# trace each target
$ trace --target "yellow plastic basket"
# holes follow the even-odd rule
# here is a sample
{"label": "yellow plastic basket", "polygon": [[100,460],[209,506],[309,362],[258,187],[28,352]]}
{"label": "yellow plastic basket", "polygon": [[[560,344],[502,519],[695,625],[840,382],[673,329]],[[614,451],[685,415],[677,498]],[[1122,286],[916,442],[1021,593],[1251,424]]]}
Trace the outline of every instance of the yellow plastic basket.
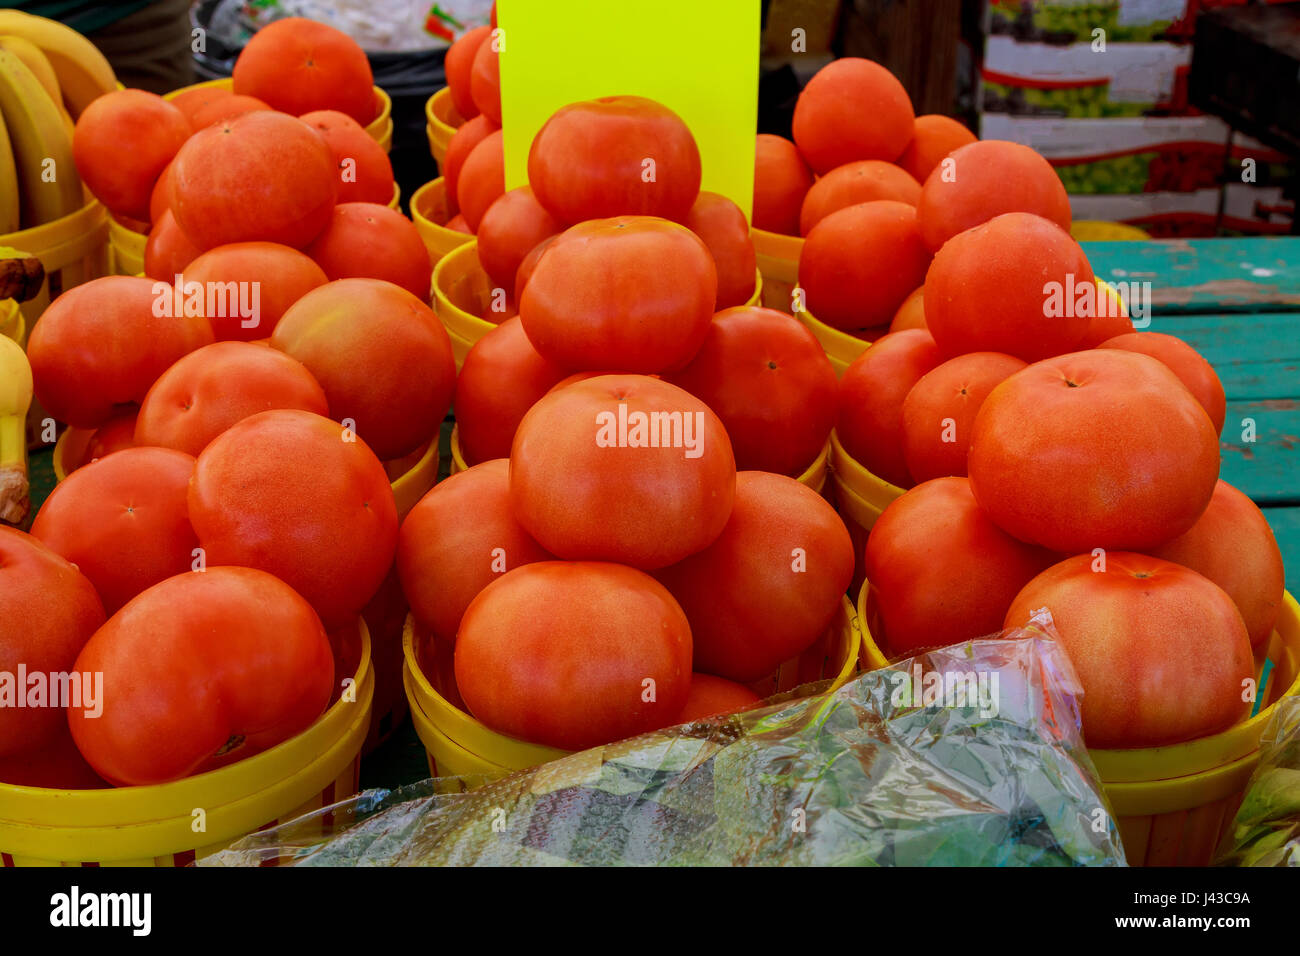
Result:
{"label": "yellow plastic basket", "polygon": [[68,289],[106,274],[109,268],[108,237],[108,214],[102,205],[87,194],[87,203],[80,210],[49,223],[5,235],[0,235],[0,246],[11,247],[36,256],[42,261],[47,279],[36,296],[20,305],[28,334],[51,301]]}
{"label": "yellow plastic basket", "polygon": [[[1126,750],[1093,750],[1089,751],[1115,813],[1129,865],[1162,866],[1209,866],[1229,832],[1247,782],[1259,759],[1259,741],[1279,699],[1300,694],[1300,606],[1288,591],[1272,636],[1256,651],[1256,679],[1264,694],[1258,714],[1221,733],[1172,746]],[[861,661],[864,669],[876,669],[890,662],[871,634],[881,630],[868,584],[860,592],[857,613],[862,636]]]}
{"label": "yellow plastic basket", "polygon": [[456,111],[449,87],[444,87],[436,92],[427,100],[425,110],[427,122],[427,133],[431,153],[441,172],[449,144],[457,129],[466,122]]}
{"label": "yellow plastic basket", "polygon": [[849,365],[870,347],[870,342],[825,324],[807,311],[799,311],[796,316],[814,335],[822,345],[838,378],[842,378]]}
{"label": "yellow plastic basket", "polygon": [[831,449],[829,464],[835,491],[836,504],[842,516],[863,532],[868,532],[885,508],[904,493],[904,489],[889,483],[874,475],[845,451],[835,431],[832,431],[830,445]]}
{"label": "yellow plastic basket", "polygon": [[[477,775],[497,777],[566,756],[568,752],[522,741],[494,732],[449,701],[422,670],[416,644],[422,639],[412,618],[408,619],[403,639],[405,662],[404,680],[415,730],[427,752],[432,776]],[[799,658],[782,666],[773,676],[750,686],[764,697],[787,691],[813,680],[832,679],[836,688],[856,674],[860,633],[852,605],[846,598],[826,637]]]}
{"label": "yellow plastic basket", "polygon": [[442,258],[458,248],[474,240],[473,236],[447,227],[446,223],[452,218],[447,199],[445,178],[440,177],[419,188],[412,196],[410,205],[412,218],[430,255],[431,261],[436,265]]}
{"label": "yellow plastic basket", "polygon": [[751,235],[756,253],[757,264],[763,279],[763,306],[787,312],[791,311],[793,289],[798,285],[798,270],[799,260],[805,240],[798,236],[789,236],[751,227]]}
{"label": "yellow plastic basket", "polygon": [[[362,655],[354,679],[355,701],[338,700],[308,730],[274,748],[218,770],[163,785],[80,791],[62,791],[0,784],[0,861],[6,866],[51,865],[78,866],[182,866],[216,852],[251,832],[319,809],[351,796],[357,791],[360,749],[370,722],[374,680],[370,659],[370,640],[363,623],[358,623]],[[204,810],[205,832],[195,833],[196,809]]]}

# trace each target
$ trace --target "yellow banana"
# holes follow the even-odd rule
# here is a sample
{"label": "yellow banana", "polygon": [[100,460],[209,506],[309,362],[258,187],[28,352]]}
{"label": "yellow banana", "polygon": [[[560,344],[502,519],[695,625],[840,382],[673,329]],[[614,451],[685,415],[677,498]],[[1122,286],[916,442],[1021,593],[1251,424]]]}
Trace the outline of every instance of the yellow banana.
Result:
{"label": "yellow banana", "polygon": [[9,9],[0,9],[0,34],[22,37],[39,47],[55,72],[64,101],[73,118],[77,118],[89,103],[99,96],[116,89],[116,78],[110,65],[103,55],[87,38],[59,22]]}
{"label": "yellow banana", "polygon": [[11,142],[2,115],[0,115],[0,235],[5,235],[20,230],[20,199],[17,172],[13,156]]}
{"label": "yellow banana", "polygon": [[62,97],[56,74],[48,59],[38,47],[25,37],[8,35],[0,35],[0,49],[8,50],[24,62],[33,73],[52,100],[57,104],[62,105]]}
{"label": "yellow banana", "polygon": [[41,288],[45,277],[45,272],[41,259],[28,253],[8,247],[0,247],[0,299],[14,299],[20,302],[27,301],[35,297]]}
{"label": "yellow banana", "polygon": [[82,185],[73,158],[72,146],[59,110],[49,98],[31,70],[11,52],[0,48],[0,110],[9,131],[19,182],[22,225],[24,229],[47,223],[76,211],[83,203]]}
{"label": "yellow banana", "polygon": [[29,503],[29,487],[27,467],[26,418],[33,394],[32,373],[26,355],[18,344],[4,336],[0,336],[0,521],[17,524],[26,519]]}

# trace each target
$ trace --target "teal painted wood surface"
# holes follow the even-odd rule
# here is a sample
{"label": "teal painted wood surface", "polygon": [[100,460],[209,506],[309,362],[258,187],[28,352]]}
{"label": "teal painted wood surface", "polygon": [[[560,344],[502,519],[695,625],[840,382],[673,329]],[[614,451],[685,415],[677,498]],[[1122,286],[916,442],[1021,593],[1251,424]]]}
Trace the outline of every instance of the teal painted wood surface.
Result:
{"label": "teal painted wood surface", "polygon": [[1270,237],[1266,238],[1232,239],[1086,242],[1082,244],[1097,276],[1108,281],[1150,281],[1154,312],[1226,312],[1272,310],[1300,310],[1300,237]]}

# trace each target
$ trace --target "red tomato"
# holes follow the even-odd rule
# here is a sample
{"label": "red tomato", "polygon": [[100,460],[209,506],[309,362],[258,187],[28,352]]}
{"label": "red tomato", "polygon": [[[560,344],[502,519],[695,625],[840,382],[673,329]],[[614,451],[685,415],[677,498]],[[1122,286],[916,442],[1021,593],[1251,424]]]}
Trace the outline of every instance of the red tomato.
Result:
{"label": "red tomato", "polygon": [[206,127],[193,135],[178,152],[172,166],[172,211],[185,234],[202,250],[229,243],[256,240],[277,242],[297,248],[307,246],[327,225],[337,197],[339,179],[334,158],[323,139],[296,118],[272,111],[257,111]]}
{"label": "red tomato", "polygon": [[866,546],[865,567],[884,625],[883,641],[892,657],[905,657],[927,648],[954,644],[998,633],[1011,602],[1030,580],[1057,559],[1052,553],[1017,540],[998,529],[978,506],[966,478],[939,478],[919,485],[891,503],[872,527]]}
{"label": "red tomato", "polygon": [[972,428],[976,413],[993,388],[1009,376],[1026,367],[1026,363],[1012,356],[994,352],[973,352],[947,361],[922,376],[907,394],[903,404],[902,440],[907,468],[913,482],[918,483],[945,476],[965,476]]}
{"label": "red tomato", "polygon": [[918,210],[923,236],[931,251],[938,251],[948,239],[1004,213],[1020,212],[1038,215],[1069,231],[1071,211],[1067,194],[1056,172],[1042,156],[1030,147],[1005,141],[984,140],[957,148],[931,172],[923,184]]}
{"label": "red tomato", "polygon": [[173,315],[170,285],[155,293],[156,283],[142,277],[112,276],[92,280],[62,293],[44,312],[30,335],[28,348],[37,398],[52,417],[78,428],[96,428],[113,415],[115,405],[141,402],[155,379],[180,357],[214,340],[210,324],[201,316]]}
{"label": "red tomato", "polygon": [[78,747],[100,776],[118,785],[147,785],[167,782],[223,766],[267,750],[305,730],[325,711],[334,683],[332,650],[320,621],[308,603],[283,582],[264,572],[242,567],[212,567],[203,572],[186,572],[154,586],[113,616],[85,646],[77,660],[77,669],[103,675],[103,711],[96,719],[79,708],[68,709],[70,727]]}
{"label": "red tomato", "polygon": [[235,289],[237,294],[245,292],[247,309],[232,308],[229,296],[221,300],[219,309],[209,312],[208,317],[217,340],[251,341],[269,336],[286,310],[305,294],[329,281],[321,267],[307,255],[291,247],[269,242],[245,242],[219,246],[195,258],[185,269],[185,281],[201,283],[205,288]]}
{"label": "red tomato", "polygon": [[319,383],[300,362],[277,351],[245,342],[221,342],[206,346],[182,358],[158,379],[143,401],[135,427],[135,445],[175,449],[196,457],[214,438],[239,421],[268,409],[282,408],[299,409],[329,417],[327,398]]}
{"label": "red tomato", "polygon": [[950,117],[934,114],[916,116],[912,140],[898,160],[898,164],[920,183],[924,182],[936,166],[954,150],[977,141],[977,137],[964,125]]}
{"label": "red tomato", "polygon": [[644,569],[664,567],[703,549],[721,533],[731,509],[735,482],[734,457],[723,425],[701,401],[671,384],[646,377],[610,375],[572,384],[541,399],[523,419],[516,434],[511,457],[511,502],[520,524],[549,552],[566,559],[612,560]]}
{"label": "red tomato", "polygon": [[[708,330],[717,295],[717,270],[706,245],[686,227],[650,217],[624,217],[583,223],[557,236],[537,265],[520,301],[520,315],[531,342],[543,356],[574,371],[616,368],[641,373],[659,372],[685,364],[698,350]],[[602,276],[599,282],[576,283],[573,276]]]}
{"label": "red tomato", "polygon": [[607,563],[550,561],[525,565],[492,582],[469,606],[461,624],[455,651],[456,683],[471,713],[490,728],[521,739],[562,749],[579,750],[655,730],[669,724],[686,704],[691,678],[691,631],[684,614],[670,594],[651,577],[634,569]]}
{"label": "red tomato", "polygon": [[1132,351],[1147,355],[1160,361],[1168,367],[1189,390],[1209,416],[1217,434],[1221,434],[1226,414],[1226,403],[1223,385],[1213,367],[1191,346],[1176,336],[1152,332],[1131,332],[1103,341],[1098,348]]}
{"label": "red tomato", "polygon": [[169,283],[184,272],[189,263],[203,252],[184,233],[176,223],[173,213],[168,208],[155,223],[150,232],[146,243],[144,261],[144,273],[147,277]]}
{"label": "red tomato", "polygon": [[272,108],[256,97],[236,94],[210,101],[195,109],[191,117],[192,129],[199,130],[218,122],[226,121],[249,112],[270,110]]}
{"label": "red tomato", "polygon": [[495,286],[514,294],[517,274],[521,265],[531,251],[547,239],[559,233],[563,227],[537,201],[530,187],[525,186],[506,192],[495,200],[481,219],[477,232],[479,261]]}
{"label": "red tomato", "polygon": [[258,97],[274,109],[297,116],[316,110],[328,109],[341,111],[363,125],[370,123],[376,115],[372,71],[364,50],[346,34],[325,24],[298,17],[288,17],[273,22],[259,29],[243,48],[233,68],[233,93]]}
{"label": "red tomato", "polygon": [[465,162],[478,144],[499,128],[485,117],[478,116],[468,121],[456,131],[449,143],[441,171],[445,180],[445,189],[452,212],[458,211],[457,199],[459,176]]}
{"label": "red tomato", "polygon": [[87,444],[82,460],[78,467],[117,451],[134,446],[134,433],[139,409],[135,406],[125,406],[124,410],[114,415],[96,430]]}
{"label": "red tomato", "polygon": [[468,235],[474,235],[463,215],[457,214],[446,224],[448,229]]}
{"label": "red tomato", "polygon": [[902,331],[908,329],[927,329],[924,308],[924,285],[915,290],[903,301],[890,324],[888,331],[893,332]]}
{"label": "red tomato", "polygon": [[[31,535],[0,524],[0,670],[16,680],[21,665],[29,675],[57,675],[70,672],[82,647],[106,618],[101,602],[91,582],[73,565]],[[44,706],[7,706],[0,707],[0,757],[34,752],[55,739],[66,725],[63,708]],[[32,702],[29,687],[13,687]]]}
{"label": "red tomato", "polygon": [[446,80],[456,112],[463,120],[470,120],[479,115],[480,111],[471,94],[471,72],[478,49],[491,34],[491,27],[485,25],[468,30],[450,46],[445,54],[444,65]]}
{"label": "red tomato", "polygon": [[503,125],[502,120],[500,65],[497,40],[489,34],[485,41],[479,44],[474,56],[470,74],[470,94],[479,112],[498,126]]}
{"label": "red tomato", "polygon": [[373,596],[391,567],[396,546],[397,516],[392,490],[382,464],[361,440],[326,418],[299,410],[272,410],[241,421],[211,442],[199,457],[189,493],[189,514],[209,565],[236,565],[260,568],[278,576],[307,599],[329,628],[350,623]]}
{"label": "red tomato", "polygon": [[530,148],[527,176],[540,202],[558,219],[567,224],[619,216],[645,215],[683,221],[698,196],[701,179],[701,159],[695,140],[685,122],[669,108],[651,100],[634,96],[613,96],[571,104],[557,110],[537,134]]}
{"label": "red tomato", "polygon": [[1089,329],[1079,347],[1081,349],[1096,348],[1106,341],[1117,336],[1134,332],[1135,328],[1122,300],[1113,287],[1098,280],[1099,295],[1097,301],[1099,306],[1090,321]]}
{"label": "red tomato", "polygon": [[759,134],[757,138],[755,176],[752,222],[754,228],[786,235],[798,235],[800,212],[804,198],[814,182],[813,175],[794,144],[785,138],[769,134]]}
{"label": "red tomato", "polygon": [[903,450],[903,405],[907,395],[921,377],[941,363],[942,359],[929,333],[922,330],[906,330],[884,335],[848,367],[840,383],[836,433],[846,452],[875,475],[899,487],[908,487],[911,483]]}
{"label": "red tomato", "polygon": [[414,296],[390,283],[371,279],[343,279],[310,292],[289,309],[272,334],[271,345],[302,363],[322,386],[332,414],[338,421],[350,420],[355,431],[382,460],[402,458],[436,437],[450,406],[455,386],[455,365],[449,337],[431,309]]}
{"label": "red tomato", "polygon": [[1156,547],[1189,530],[1208,506],[1219,474],[1218,437],[1200,405],[1163,364],[1144,355],[1111,349],[1080,352],[1041,362],[1011,376],[989,394],[975,421],[968,461],[972,488],[993,521],[1013,536],[1066,553],[1090,552],[1093,548],[1124,549]]}
{"label": "red tomato", "polygon": [[1270,635],[1282,604],[1285,587],[1285,575],[1281,554],[1272,530],[1260,509],[1242,492],[1220,479],[1205,511],[1189,531],[1153,550],[1153,556],[1190,568],[1216,583],[1231,597],[1241,613],[1253,647],[1262,644]]}
{"label": "red tomato", "polygon": [[655,574],[683,607],[692,629],[695,669],[740,682],[757,681],[810,647],[830,626],[852,577],[855,557],[846,526],[831,506],[813,490],[792,479],[763,472],[744,471],[737,474],[734,507],[720,536],[704,550]]}
{"label": "red tomato", "polygon": [[720,418],[731,441],[738,468],[798,476],[818,458],[835,423],[837,383],[834,371],[820,343],[806,327],[790,316],[765,308],[743,307],[718,312],[710,326],[705,342],[690,364],[667,379],[704,401]]}
{"label": "red tomato", "polygon": [[[1091,325],[1096,287],[1091,267],[1079,244],[1063,230],[1043,218],[1025,213],[1008,213],[953,237],[936,255],[924,283],[926,326],[948,358],[971,351],[999,351],[1033,362],[1076,349]],[[1034,269],[1026,269],[1025,262],[1034,262]]]}
{"label": "red tomato", "polygon": [[455,407],[460,449],[470,465],[509,456],[517,428],[529,409],[567,375],[565,370],[539,355],[529,341],[517,316],[506,320],[473,345],[466,356],[456,383]]}
{"label": "red tomato", "polygon": [[111,212],[135,219],[148,220],[151,195],[157,179],[192,133],[190,123],[182,112],[156,94],[137,89],[123,89],[100,95],[79,115],[72,141],[73,154],[78,173],[86,186]]}
{"label": "red tomato", "polygon": [[194,117],[198,111],[213,102],[232,97],[233,93],[229,88],[218,86],[201,85],[175,92],[167,101],[184,115],[190,123],[192,129],[198,129],[193,125]]}
{"label": "red tomato", "polygon": [[900,82],[882,65],[862,58],[842,57],[822,68],[806,85],[798,98],[793,115],[793,138],[803,156],[817,173],[824,175],[835,168],[857,160],[874,159],[892,162],[897,160],[913,137],[914,113],[909,95]]}
{"label": "red tomato", "polygon": [[700,721],[711,717],[731,714],[750,709],[762,699],[745,685],[707,674],[696,672],[691,675],[691,686],[684,709],[674,718],[673,724],[682,724]]}
{"label": "red tomato", "polygon": [[1250,643],[1240,614],[1224,590],[1188,568],[1142,555],[1113,550],[1100,559],[1084,553],[1054,565],[1025,585],[1004,616],[1008,627],[1024,625],[1035,610],[1046,607],[1082,686],[1082,731],[1089,748],[1135,748],[1171,745],[1222,731],[1245,717],[1250,709],[1243,696],[1255,675]]}
{"label": "red tomato", "polygon": [[137,447],[117,452],[80,468],[56,486],[32,523],[32,535],[78,567],[95,587],[109,616],[137,595],[163,579],[191,570],[198,541],[188,519],[186,496],[196,461],[191,455],[165,448]]}
{"label": "red tomato", "polygon": [[854,205],[883,200],[897,201],[915,207],[920,197],[921,186],[910,174],[891,163],[875,160],[862,160],[836,168],[817,180],[806,195],[801,208],[800,221],[800,235],[807,236],[814,226],[832,213]]}
{"label": "red tomato", "polygon": [[529,563],[554,559],[516,521],[509,506],[509,463],[504,459],[494,459],[443,480],[419,501],[400,526],[397,564],[402,586],[418,623],[439,643],[453,644],[466,608],[483,589],[506,572]]}
{"label": "red tomato", "polygon": [[106,789],[111,786],[92,769],[78,750],[65,720],[61,719],[53,736],[38,747],[12,756],[0,756],[0,782],[17,786],[64,790]]}
{"label": "red tomato", "polygon": [[514,288],[514,301],[520,301],[524,290],[542,256],[558,237],[552,236],[533,247],[521,262],[516,274]]}
{"label": "red tomato", "polygon": [[339,183],[337,201],[341,203],[366,202],[387,206],[394,196],[394,177],[390,159],[383,147],[366,132],[363,126],[344,113],[331,110],[320,110],[305,114],[299,118],[317,132],[327,144],[334,159]]}
{"label": "red tomato", "polygon": [[756,289],[756,254],[744,214],[734,202],[716,193],[701,192],[684,221],[684,225],[693,232],[705,243],[715,262],[718,283],[715,310],[744,305],[753,297]]}
{"label": "red tomato", "polygon": [[806,293],[807,310],[824,323],[845,331],[888,324],[906,297],[924,281],[931,257],[921,240],[915,208],[904,203],[884,200],[847,207],[824,218],[809,234],[800,255],[798,271],[799,283]]}
{"label": "red tomato", "polygon": [[499,129],[486,135],[468,154],[458,172],[456,180],[457,205],[472,233],[477,233],[481,220],[493,203],[505,192],[503,134]]}
{"label": "red tomato", "polygon": [[354,279],[384,280],[400,287],[421,301],[427,301],[431,294],[432,265],[428,250],[413,222],[397,211],[376,203],[343,203],[334,208],[330,222],[305,251],[331,280]]}
{"label": "red tomato", "polygon": [[171,164],[169,163],[158,177],[151,193],[149,204],[149,222],[154,223],[158,222],[164,212],[171,208]]}

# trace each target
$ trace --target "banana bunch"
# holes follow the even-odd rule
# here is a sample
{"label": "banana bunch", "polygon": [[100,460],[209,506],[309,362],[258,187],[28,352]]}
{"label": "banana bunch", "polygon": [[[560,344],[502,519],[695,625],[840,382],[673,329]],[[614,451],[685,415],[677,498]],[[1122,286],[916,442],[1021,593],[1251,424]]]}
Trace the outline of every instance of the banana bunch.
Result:
{"label": "banana bunch", "polygon": [[116,88],[116,81],[109,63],[85,37],[61,23],[10,9],[0,9],[0,236],[47,223],[79,210],[86,201],[71,149],[74,120],[93,99]]}
{"label": "banana bunch", "polygon": [[27,465],[26,419],[33,398],[33,382],[31,368],[23,349],[9,338],[0,334],[0,522],[19,524],[26,518],[29,504],[29,487]]}

